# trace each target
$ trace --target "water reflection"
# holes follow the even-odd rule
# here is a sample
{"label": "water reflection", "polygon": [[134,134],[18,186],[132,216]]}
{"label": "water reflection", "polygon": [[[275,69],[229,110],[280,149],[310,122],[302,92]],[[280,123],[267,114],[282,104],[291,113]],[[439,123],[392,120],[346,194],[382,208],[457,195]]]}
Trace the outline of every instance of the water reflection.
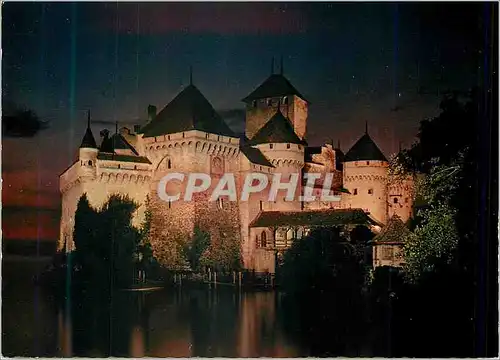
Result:
{"label": "water reflection", "polygon": [[[232,288],[202,289],[173,288],[150,293],[117,291],[110,293],[105,290],[79,291],[74,288],[69,297],[63,288],[59,294],[34,287],[29,278],[15,281],[10,277],[3,282],[2,305],[2,355],[11,356],[106,357],[110,356],[129,357],[294,357],[311,355],[307,338],[302,330],[298,330],[298,337],[289,335],[293,323],[282,320],[298,318],[299,312],[287,309],[281,304],[280,295],[274,292],[245,293]],[[305,307],[299,306],[302,313]]]}
{"label": "water reflection", "polygon": [[88,293],[82,299],[72,299],[73,306],[70,313],[61,306],[56,313],[59,343],[57,355],[62,357],[77,356],[178,357],[293,357],[302,355],[297,347],[287,342],[282,329],[278,324],[276,316],[277,308],[277,301],[275,292],[241,293],[233,290],[185,289],[171,289],[150,293],[115,292],[108,298]]}

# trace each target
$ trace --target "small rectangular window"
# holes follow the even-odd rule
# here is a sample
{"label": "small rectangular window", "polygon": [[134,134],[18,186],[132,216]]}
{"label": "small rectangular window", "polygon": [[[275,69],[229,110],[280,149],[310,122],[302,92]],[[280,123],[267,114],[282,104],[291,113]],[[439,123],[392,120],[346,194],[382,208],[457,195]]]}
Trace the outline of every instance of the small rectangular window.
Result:
{"label": "small rectangular window", "polygon": [[398,198],[395,197],[393,200],[394,204],[397,204],[398,202]]}
{"label": "small rectangular window", "polygon": [[372,195],[373,193],[373,189],[369,189],[368,192],[368,194]]}
{"label": "small rectangular window", "polygon": [[355,189],[354,188],[353,195],[357,195],[357,189]]}
{"label": "small rectangular window", "polygon": [[290,149],[290,144],[288,142],[287,147],[287,149]]}

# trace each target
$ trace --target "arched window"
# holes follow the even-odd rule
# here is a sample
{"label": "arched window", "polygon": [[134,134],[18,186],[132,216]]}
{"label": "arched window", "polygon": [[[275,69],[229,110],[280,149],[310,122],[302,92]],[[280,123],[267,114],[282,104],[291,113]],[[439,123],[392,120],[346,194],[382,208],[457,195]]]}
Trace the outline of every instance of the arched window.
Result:
{"label": "arched window", "polygon": [[119,165],[118,163],[118,169],[122,168],[121,167],[120,163]]}
{"label": "arched window", "polygon": [[271,144],[269,145],[270,149],[273,149],[273,144]]}
{"label": "arched window", "polygon": [[301,228],[299,228],[296,233],[296,237],[297,239],[301,239],[303,235],[303,229]]}
{"label": "arched window", "polygon": [[290,144],[288,142],[287,147],[287,149],[290,149]]}
{"label": "arched window", "polygon": [[397,204],[398,202],[398,198],[395,197],[393,200],[394,204]]}
{"label": "arched window", "polygon": [[185,138],[185,133],[183,131],[182,136],[182,138]]}
{"label": "arched window", "polygon": [[272,106],[272,99],[270,98],[268,98],[266,102],[267,104],[267,106]]}
{"label": "arched window", "polygon": [[357,189],[355,189],[354,188],[353,195],[357,195]]}
{"label": "arched window", "polygon": [[135,165],[134,168],[134,170],[137,170],[137,165]]}
{"label": "arched window", "polygon": [[254,100],[252,102],[252,107],[255,108],[257,107],[257,102],[258,101]]}
{"label": "arched window", "polygon": [[89,167],[90,166],[92,166],[92,162],[90,159],[88,162]]}
{"label": "arched window", "polygon": [[167,168],[170,169],[171,169],[172,163],[171,165],[171,161],[172,160],[168,159],[167,164]]}
{"label": "arched window", "polygon": [[372,195],[373,193],[373,189],[368,189],[368,194]]}
{"label": "arched window", "polygon": [[287,105],[288,103],[288,97],[286,96],[282,98],[282,103],[283,105]]}
{"label": "arched window", "polygon": [[267,245],[267,241],[266,232],[264,231],[262,231],[261,236],[261,247],[266,247]]}

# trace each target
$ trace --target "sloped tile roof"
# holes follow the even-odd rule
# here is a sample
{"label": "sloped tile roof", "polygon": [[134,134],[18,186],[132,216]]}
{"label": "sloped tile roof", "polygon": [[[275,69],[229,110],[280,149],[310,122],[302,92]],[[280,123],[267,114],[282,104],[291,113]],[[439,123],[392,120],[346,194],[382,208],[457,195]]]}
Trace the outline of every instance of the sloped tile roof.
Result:
{"label": "sloped tile roof", "polygon": [[373,220],[361,209],[330,209],[326,210],[299,211],[294,212],[270,211],[261,212],[255,220],[250,225],[250,227],[292,226],[308,225],[309,226],[335,226],[348,224],[361,225],[369,225],[374,224]]}
{"label": "sloped tile roof", "polygon": [[94,137],[90,128],[91,127],[87,127],[87,128],[81,143],[80,148],[97,148],[97,145]]}
{"label": "sloped tile roof", "polygon": [[246,156],[248,160],[254,164],[262,165],[270,167],[274,167],[258,148],[256,148],[249,146],[245,145],[240,147],[240,149],[245,156]]}
{"label": "sloped tile roof", "polygon": [[209,102],[197,88],[191,84],[182,91],[167,105],[161,110],[151,122],[147,124],[140,130],[144,135],[144,137],[152,137],[161,135],[177,133],[192,130],[198,130],[219,135],[237,137],[224,121],[217,113]]}
{"label": "sloped tile roof", "polygon": [[138,155],[138,153],[132,145],[120,134],[117,133],[106,139],[104,139],[102,144],[101,145],[100,151],[109,153],[113,153],[115,149],[116,150],[130,150],[136,155]]}
{"label": "sloped tile roof", "polygon": [[389,220],[386,225],[379,234],[375,236],[372,242],[374,245],[381,244],[402,244],[404,241],[404,237],[410,233],[410,231],[407,226],[403,223],[402,219],[397,215],[393,215]]}
{"label": "sloped tile roof", "polygon": [[349,161],[377,160],[382,161],[388,161],[384,155],[375,143],[366,132],[352,147],[345,156],[344,161],[348,162]]}
{"label": "sloped tile roof", "polygon": [[295,87],[284,76],[280,74],[273,74],[268,78],[259,86],[255,90],[242,100],[242,101],[247,103],[253,100],[282,96],[292,95],[296,95],[302,99],[307,101],[303,95],[299,93]]}
{"label": "sloped tile roof", "polygon": [[300,139],[295,132],[292,125],[288,119],[284,117],[284,116],[279,109],[274,116],[247,142],[251,145],[270,143],[284,143],[305,144],[305,142]]}

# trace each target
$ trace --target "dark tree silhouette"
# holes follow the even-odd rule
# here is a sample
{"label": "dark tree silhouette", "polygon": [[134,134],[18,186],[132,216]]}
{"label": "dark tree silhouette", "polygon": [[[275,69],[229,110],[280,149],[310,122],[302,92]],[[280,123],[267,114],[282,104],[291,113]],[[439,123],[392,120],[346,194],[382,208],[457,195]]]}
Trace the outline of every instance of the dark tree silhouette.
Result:
{"label": "dark tree silhouette", "polygon": [[136,254],[141,250],[141,232],[130,224],[137,204],[126,197],[118,195],[112,195],[99,212],[91,207],[85,194],[79,200],[75,218],[74,240],[76,249],[76,259],[82,270],[82,276],[85,283],[92,286],[96,285],[129,286],[134,279],[135,271],[139,265],[139,260]]}
{"label": "dark tree silhouette", "polygon": [[[284,328],[294,339],[309,348],[309,356],[340,356],[355,348],[359,348],[364,341],[365,323],[365,306],[362,293],[366,269],[362,260],[364,252],[358,252],[354,243],[350,243],[348,237],[341,235],[341,228],[319,228],[314,230],[306,237],[295,241],[290,249],[285,252],[280,270],[280,283],[285,294],[283,301],[283,316]],[[364,233],[361,229],[356,229],[357,235]],[[298,316],[287,316],[286,313],[293,313]],[[360,236],[357,241],[363,241]]]}
{"label": "dark tree silhouette", "polygon": [[[498,309],[487,305],[497,303],[498,290],[496,281],[487,283],[488,270],[495,274],[497,261],[487,262],[488,254],[495,252],[497,237],[485,230],[486,219],[493,214],[484,213],[488,210],[485,197],[493,179],[486,177],[490,164],[484,162],[493,152],[490,144],[479,139],[485,139],[483,128],[491,115],[487,106],[491,101],[491,92],[475,89],[466,94],[453,93],[442,101],[440,115],[433,119],[422,121],[417,143],[403,154],[403,163],[409,170],[426,174],[433,174],[442,169],[452,169],[453,176],[441,176],[439,181],[430,181],[428,188],[432,195],[428,197],[436,209],[443,205],[452,210],[454,231],[457,235],[457,245],[439,257],[432,257],[431,271],[422,273],[418,284],[410,287],[407,296],[401,295],[403,305],[397,316],[413,319],[408,334],[408,340],[418,335],[428,346],[407,343],[406,352],[400,356],[467,357],[483,357],[490,351],[490,357],[498,351],[498,334],[497,329]],[[423,225],[424,217],[430,218],[431,224],[442,224],[443,213],[428,210],[422,213],[428,215],[415,219],[413,226]],[[427,245],[439,246],[444,233],[437,232],[434,240],[430,235],[422,248],[417,250],[436,252]],[[488,322],[494,331],[486,332]],[[443,339],[442,333],[447,333],[450,340]],[[489,343],[486,336],[491,336]]]}
{"label": "dark tree silhouette", "polygon": [[185,257],[189,263],[192,271],[197,272],[201,271],[201,257],[206,250],[210,245],[210,234],[200,229],[199,226],[195,226],[192,240],[184,246],[183,251]]}
{"label": "dark tree silhouette", "polygon": [[48,128],[48,122],[42,121],[39,117],[33,110],[27,109],[12,105],[14,106],[7,107],[3,110],[2,121],[2,135],[8,137],[32,137],[39,133],[42,130]]}

